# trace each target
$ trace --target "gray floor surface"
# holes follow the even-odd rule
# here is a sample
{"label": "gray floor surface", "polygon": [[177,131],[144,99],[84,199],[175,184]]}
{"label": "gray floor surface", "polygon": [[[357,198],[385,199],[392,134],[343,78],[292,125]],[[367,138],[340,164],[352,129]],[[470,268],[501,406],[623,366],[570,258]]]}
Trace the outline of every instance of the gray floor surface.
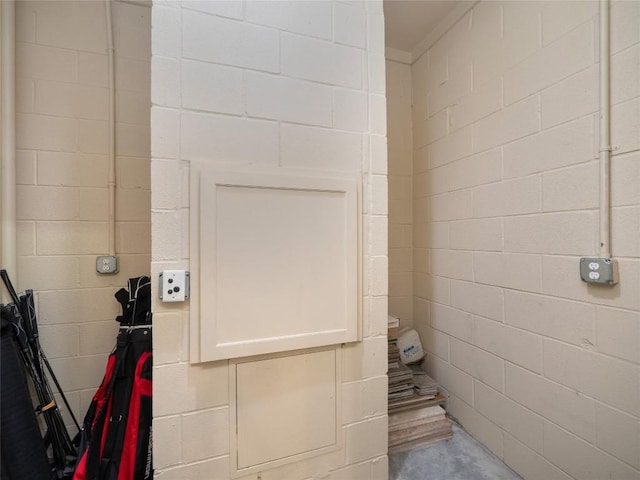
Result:
{"label": "gray floor surface", "polygon": [[442,442],[389,456],[389,480],[523,480],[520,476],[513,471],[481,444],[474,439],[457,424],[453,422],[453,438]]}

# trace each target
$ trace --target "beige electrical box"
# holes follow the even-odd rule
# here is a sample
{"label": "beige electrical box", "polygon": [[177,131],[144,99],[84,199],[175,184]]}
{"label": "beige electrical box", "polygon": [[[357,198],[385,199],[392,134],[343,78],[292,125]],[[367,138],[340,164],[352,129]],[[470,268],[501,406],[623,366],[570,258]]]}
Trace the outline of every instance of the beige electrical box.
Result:
{"label": "beige electrical box", "polygon": [[212,167],[194,162],[191,166],[191,287],[190,334],[192,363],[240,357],[356,341],[360,339],[359,316],[360,283],[359,222],[360,214],[359,179],[293,175],[284,173],[218,172]]}

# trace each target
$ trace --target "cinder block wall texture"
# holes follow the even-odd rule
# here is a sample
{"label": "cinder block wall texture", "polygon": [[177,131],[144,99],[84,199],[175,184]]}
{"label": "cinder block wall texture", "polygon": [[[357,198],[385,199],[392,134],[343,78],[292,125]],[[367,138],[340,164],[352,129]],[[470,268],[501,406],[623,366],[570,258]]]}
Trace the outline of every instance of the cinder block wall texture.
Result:
{"label": "cinder block wall texture", "polygon": [[414,322],[428,348],[428,368],[449,394],[448,411],[513,469],[530,479],[640,478],[640,30],[640,2],[611,2],[612,126],[612,252],[620,265],[620,283],[612,289],[588,286],[578,278],[579,257],[598,254],[598,2],[484,2],[478,3],[412,65],[414,110],[413,216],[414,224]]}
{"label": "cinder block wall texture", "polygon": [[[363,342],[344,346],[342,422],[345,438],[343,451],[261,472],[262,480],[322,478],[333,479],[383,479],[387,478],[386,355],[387,277],[387,176],[384,34],[382,2],[184,2],[154,2],[152,25],[152,167],[152,269],[154,279],[161,270],[171,268],[189,269],[189,160],[202,160],[222,170],[295,168],[307,175],[328,175],[332,172],[361,173],[363,181]],[[163,304],[156,300],[154,334],[154,459],[159,479],[229,479],[229,367],[226,361],[190,365],[188,354],[188,304]]]}
{"label": "cinder block wall texture", "polygon": [[151,249],[149,157],[150,59],[150,8],[113,1],[112,6],[116,57],[117,143],[117,248],[120,260],[120,274],[99,277],[95,272],[95,256],[108,253],[108,113],[106,16],[104,2],[54,1],[36,2],[20,0],[16,2],[16,51],[18,275],[17,287],[22,290],[30,288],[36,292],[41,341],[77,416],[81,419],[104,373],[107,355],[115,343],[117,325],[114,318],[120,309],[112,294],[132,276],[149,274]]}
{"label": "cinder block wall texture", "polygon": [[410,65],[394,61],[386,60],[386,75],[388,158],[389,234],[389,313],[401,318],[401,326],[411,326],[413,315],[413,268],[414,254],[417,262],[424,251],[416,251],[412,248],[413,242],[413,220],[412,173],[413,141],[411,125],[412,121],[412,81]]}

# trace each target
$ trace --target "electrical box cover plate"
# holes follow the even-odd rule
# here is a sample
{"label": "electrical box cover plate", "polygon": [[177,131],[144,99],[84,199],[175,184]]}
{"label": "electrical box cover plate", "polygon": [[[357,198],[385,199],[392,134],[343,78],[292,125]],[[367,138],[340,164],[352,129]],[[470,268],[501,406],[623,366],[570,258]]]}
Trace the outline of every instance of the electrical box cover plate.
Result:
{"label": "electrical box cover plate", "polygon": [[614,285],[618,283],[618,266],[617,261],[609,258],[580,258],[580,274],[581,278],[584,282],[597,284],[610,285]]}
{"label": "electrical box cover plate", "polygon": [[159,274],[159,297],[164,302],[182,302],[189,298],[190,280],[190,272],[183,270],[165,270]]}

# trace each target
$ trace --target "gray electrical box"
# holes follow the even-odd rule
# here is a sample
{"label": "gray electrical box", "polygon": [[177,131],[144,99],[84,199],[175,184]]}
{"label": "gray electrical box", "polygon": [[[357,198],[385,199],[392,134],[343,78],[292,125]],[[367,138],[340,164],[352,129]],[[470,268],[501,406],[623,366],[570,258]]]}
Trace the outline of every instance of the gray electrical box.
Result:
{"label": "gray electrical box", "polygon": [[113,274],[118,273],[118,260],[116,256],[105,255],[107,256],[98,256],[96,260],[96,269],[97,273],[102,274]]}
{"label": "gray electrical box", "polygon": [[580,275],[583,282],[607,285],[613,286],[618,283],[618,266],[617,261],[609,258],[580,258]]}

